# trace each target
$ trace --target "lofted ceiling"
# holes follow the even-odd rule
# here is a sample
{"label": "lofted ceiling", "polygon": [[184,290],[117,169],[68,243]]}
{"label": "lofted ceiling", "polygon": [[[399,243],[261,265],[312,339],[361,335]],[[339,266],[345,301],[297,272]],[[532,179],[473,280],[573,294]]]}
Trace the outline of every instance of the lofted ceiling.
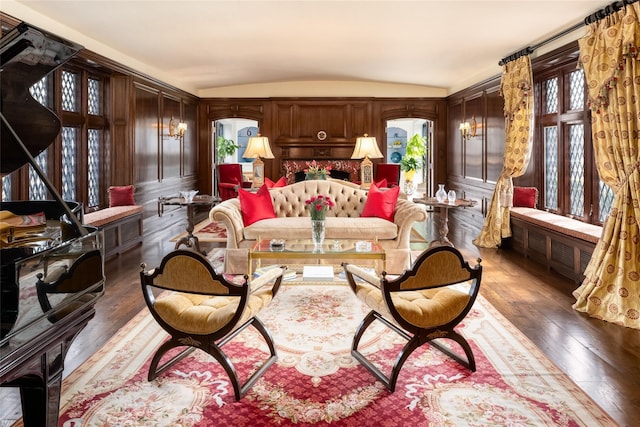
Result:
{"label": "lofted ceiling", "polygon": [[[498,60],[527,46],[533,45],[581,22],[588,15],[606,6],[609,2],[581,0],[487,1],[479,0],[343,1],[267,0],[262,1],[182,0],[2,0],[3,12],[82,44],[87,48],[199,96],[240,93],[242,87],[269,87],[274,94],[277,87],[294,86],[303,94],[311,82],[340,83],[345,87],[361,85],[401,85],[412,87],[420,94],[424,88],[443,96],[500,73]],[[567,36],[573,41],[587,32],[584,26]]]}

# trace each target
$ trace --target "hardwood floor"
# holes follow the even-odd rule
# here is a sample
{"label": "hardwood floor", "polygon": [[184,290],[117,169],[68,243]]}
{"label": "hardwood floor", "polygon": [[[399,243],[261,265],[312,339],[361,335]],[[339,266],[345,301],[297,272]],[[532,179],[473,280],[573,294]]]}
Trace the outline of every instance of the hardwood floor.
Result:
{"label": "hardwood floor", "polygon": [[[450,238],[469,261],[480,257],[484,268],[481,294],[487,299],[537,346],[563,371],[599,405],[623,426],[637,425],[640,408],[640,331],[615,325],[591,318],[572,309],[574,300],[571,293],[578,285],[525,259],[521,255],[505,250],[479,249],[471,243],[478,231],[451,219],[449,223]],[[105,295],[97,302],[97,315],[79,335],[70,349],[65,362],[65,377],[99,348],[134,315],[145,307],[139,284],[140,263],[145,262],[150,267],[157,265],[163,256],[174,247],[169,238],[184,230],[179,226],[145,237],[144,244],[106,263],[107,285]],[[20,417],[20,404],[17,389],[0,389],[0,426],[11,425],[11,421]],[[432,216],[426,225],[422,225],[417,229],[431,241],[435,233],[436,213]],[[424,249],[427,243],[412,243],[412,249]]]}

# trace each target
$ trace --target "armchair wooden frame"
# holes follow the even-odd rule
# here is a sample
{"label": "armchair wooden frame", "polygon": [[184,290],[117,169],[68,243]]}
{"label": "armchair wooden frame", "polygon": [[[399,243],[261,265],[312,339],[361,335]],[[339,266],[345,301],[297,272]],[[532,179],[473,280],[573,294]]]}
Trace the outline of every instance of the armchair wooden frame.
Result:
{"label": "armchair wooden frame", "polygon": [[[164,257],[159,267],[147,272],[144,263],[140,275],[143,295],[150,312],[162,328],[170,334],[170,338],[161,345],[154,355],[149,368],[148,380],[151,381],[196,349],[200,349],[213,356],[224,369],[232,384],[236,400],[240,400],[253,385],[278,358],[271,334],[264,325],[255,315],[260,308],[250,308],[250,298],[258,289],[262,292],[269,291],[272,299],[276,294],[281,284],[284,268],[273,269],[250,284],[246,275],[242,284],[228,282],[222,274],[217,274],[209,261],[202,255],[194,251],[184,249],[173,251]],[[182,331],[176,327],[177,320],[168,321],[158,310],[156,305],[165,295],[156,298],[156,292],[171,291],[184,295],[208,296],[212,298],[227,298],[232,297],[239,300],[232,317],[222,324],[218,324],[215,330],[207,330],[210,326],[185,326]],[[253,326],[262,336],[268,346],[270,355],[267,360],[242,383],[230,358],[223,352],[222,347],[249,326]],[[170,349],[184,346],[188,347],[158,367],[161,359]],[[187,332],[189,328],[201,330],[198,332]],[[193,316],[186,321],[193,324]]]}
{"label": "armchair wooden frame", "polygon": [[[425,250],[418,258],[411,269],[406,271],[396,279],[388,280],[384,272],[380,278],[355,265],[343,264],[349,284],[356,295],[372,309],[357,328],[352,343],[352,355],[393,393],[401,368],[412,352],[427,342],[473,372],[476,370],[475,358],[467,340],[453,329],[468,315],[478,295],[482,273],[481,259],[474,268],[468,264],[457,249],[445,245]],[[389,377],[358,350],[359,342],[367,329],[377,319],[408,341],[396,358]],[[408,319],[407,313],[394,303],[394,296],[404,292],[412,292],[412,298],[421,295],[424,303],[430,300],[456,300],[456,306],[450,313],[434,316],[426,310],[421,319]],[[433,340],[447,338],[458,343],[464,351],[466,359]],[[448,286],[470,282],[468,292],[446,288]],[[435,289],[446,289],[443,295],[438,296]],[[382,295],[374,295],[380,291]]]}

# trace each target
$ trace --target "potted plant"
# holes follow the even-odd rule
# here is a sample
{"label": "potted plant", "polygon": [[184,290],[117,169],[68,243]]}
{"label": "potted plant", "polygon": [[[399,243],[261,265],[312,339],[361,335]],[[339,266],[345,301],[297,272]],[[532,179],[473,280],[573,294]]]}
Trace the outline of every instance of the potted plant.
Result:
{"label": "potted plant", "polygon": [[239,147],[232,139],[228,139],[223,136],[218,136],[216,144],[217,148],[218,157],[218,161],[224,163],[226,158],[234,154]]}
{"label": "potted plant", "polygon": [[400,163],[401,170],[405,173],[405,180],[410,181],[412,180],[417,170],[421,169],[424,164],[424,157],[426,149],[426,143],[425,138],[416,133],[411,139],[407,141],[406,152]]}

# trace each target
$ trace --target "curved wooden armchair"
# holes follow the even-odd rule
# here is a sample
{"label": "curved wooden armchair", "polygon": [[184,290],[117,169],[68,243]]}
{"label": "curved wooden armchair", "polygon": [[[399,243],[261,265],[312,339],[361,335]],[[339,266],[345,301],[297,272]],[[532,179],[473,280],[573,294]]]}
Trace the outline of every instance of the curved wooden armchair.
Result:
{"label": "curved wooden armchair", "polygon": [[[279,289],[284,268],[273,269],[249,283],[245,275],[243,284],[237,285],[227,281],[222,274],[217,274],[208,260],[197,252],[188,250],[175,250],[164,257],[159,267],[147,272],[144,263],[140,274],[142,290],[148,307],[156,321],[172,336],[159,347],[153,358],[148,372],[148,381],[152,380],[197,348],[213,356],[224,368],[233,386],[236,400],[240,400],[256,380],[260,378],[277,359],[272,337],[262,322],[255,316],[263,308],[268,305]],[[269,348],[270,356],[242,385],[232,361],[222,352],[222,347],[248,326],[253,326],[262,335]],[[170,349],[184,346],[188,347],[159,367],[160,360]]]}
{"label": "curved wooden armchair", "polygon": [[[348,264],[343,264],[349,284],[357,297],[372,309],[356,330],[352,344],[352,355],[393,393],[402,366],[414,350],[428,342],[472,371],[476,369],[474,356],[466,339],[454,330],[471,309],[479,292],[482,270],[479,258],[476,267],[471,267],[463,258],[459,251],[452,247],[442,246],[427,250],[418,257],[412,268],[393,280],[387,280],[386,273],[380,278],[359,267]],[[376,318],[408,341],[398,355],[389,376],[385,374],[358,350],[359,343],[366,330]],[[456,341],[463,348],[467,360],[432,340],[446,338]],[[451,287],[451,285],[467,283],[469,288],[467,292]]]}

